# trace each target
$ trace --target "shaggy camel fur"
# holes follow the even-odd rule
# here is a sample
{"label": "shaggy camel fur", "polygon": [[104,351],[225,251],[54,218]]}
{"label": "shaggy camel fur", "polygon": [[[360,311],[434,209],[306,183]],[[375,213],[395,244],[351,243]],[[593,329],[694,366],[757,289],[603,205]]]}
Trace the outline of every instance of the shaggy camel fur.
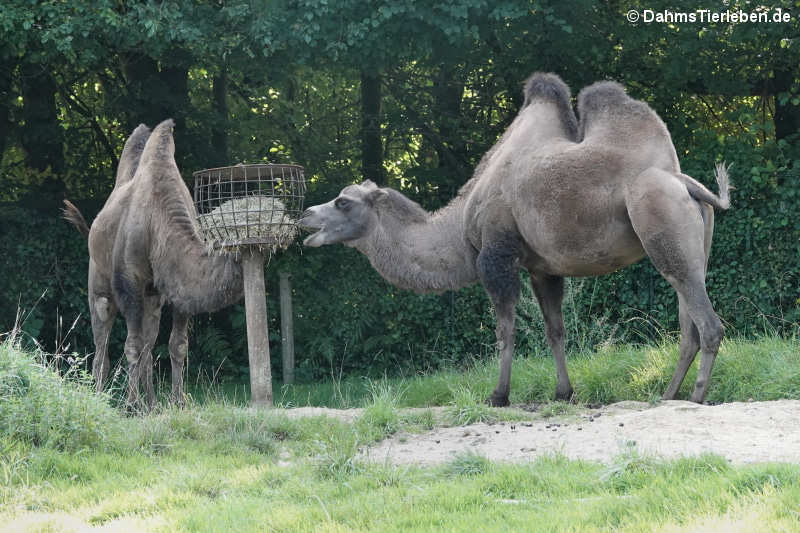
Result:
{"label": "shaggy camel fur", "polygon": [[451,290],[481,280],[495,307],[501,376],[489,402],[497,406],[508,405],[515,327],[515,306],[519,293],[519,267],[527,270],[544,317],[546,338],[555,358],[557,373],[556,399],[570,399],[573,393],[565,361],[562,303],[564,276],[599,276],[634,263],[646,255],[678,293],[681,330],[680,360],[663,398],[674,398],[699,348],[703,350],[700,368],[691,400],[702,403],[723,330],[705,291],[705,275],[713,228],[713,207],[729,208],[727,169],[718,165],[716,175],[721,194],[717,196],[689,176],[682,174],[671,138],[662,120],[645,104],[629,97],[618,83],[600,82],[584,88],[578,96],[579,126],[571,107],[569,89],[556,75],[536,73],[526,83],[524,105],[504,135],[482,159],[473,176],[448,205],[431,214],[395,190],[378,187],[370,181],[344,188],[335,200],[308,209],[299,224],[317,231],[304,240],[308,247],[342,242],[363,252],[384,278],[400,287],[422,292]]}
{"label": "shaggy camel fur", "polygon": [[157,337],[162,306],[165,302],[173,305],[173,321],[169,344],[172,373],[172,399],[177,402],[183,402],[183,367],[188,348],[188,318],[200,312],[210,312],[234,303],[242,297],[243,285],[240,265],[230,256],[210,255],[199,233],[192,199],[174,160],[173,120],[165,120],[151,132],[144,124],[137,127],[126,142],[119,163],[114,189],[89,229],[83,217],[74,205],[65,200],[64,216],[87,236],[90,256],[88,297],[96,352],[92,369],[97,389],[102,390],[109,371],[108,339],[117,311],[121,312],[127,324],[127,336],[124,350],[128,365],[128,404],[134,407],[140,404],[139,385],[144,385],[148,407],[156,402],[152,379],[152,347]]}

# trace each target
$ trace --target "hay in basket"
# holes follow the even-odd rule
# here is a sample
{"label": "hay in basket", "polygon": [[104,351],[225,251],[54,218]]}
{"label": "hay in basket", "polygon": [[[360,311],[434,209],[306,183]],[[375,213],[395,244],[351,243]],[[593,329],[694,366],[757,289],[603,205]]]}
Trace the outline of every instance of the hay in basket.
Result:
{"label": "hay in basket", "polygon": [[298,232],[295,222],[288,214],[283,202],[273,196],[251,195],[225,201],[208,213],[198,216],[198,221],[205,238],[215,249],[219,248],[225,251],[238,251],[238,246],[245,244],[257,244],[274,249],[279,247],[286,248],[293,240]]}

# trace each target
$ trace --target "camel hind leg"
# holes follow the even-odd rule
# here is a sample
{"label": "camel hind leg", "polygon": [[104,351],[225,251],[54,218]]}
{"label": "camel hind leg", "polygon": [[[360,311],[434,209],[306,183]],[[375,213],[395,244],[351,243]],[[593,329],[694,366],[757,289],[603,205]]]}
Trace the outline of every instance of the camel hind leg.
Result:
{"label": "camel hind leg", "polygon": [[703,207],[689,195],[682,182],[667,172],[652,168],[639,175],[626,189],[626,205],[633,228],[654,265],[677,292],[681,303],[681,326],[682,330],[681,355],[671,382],[664,396],[674,397],[697,351],[697,342],[702,352],[701,363],[691,400],[700,403],[705,398],[712,369],[723,333],[722,325],[711,304],[705,288],[705,277],[707,249],[710,244],[710,235],[706,238],[708,230],[702,211]]}
{"label": "camel hind leg", "polygon": [[89,303],[91,322],[95,351],[92,367],[92,372],[97,393],[103,391],[110,370],[110,359],[108,353],[108,345],[110,336],[117,310],[110,296],[103,296],[90,294]]}
{"label": "camel hind leg", "polygon": [[[701,346],[699,331],[691,318],[686,300],[678,292],[680,331],[681,329],[680,346],[680,356],[673,377],[662,397],[665,400],[671,400],[675,398],[689,368],[693,362],[697,353]],[[713,207],[706,205],[701,205],[701,213],[704,225],[704,253],[705,257],[704,272],[704,278],[707,271],[707,266],[713,234],[714,216]]]}
{"label": "camel hind leg", "polygon": [[99,273],[94,260],[90,258],[88,284],[88,300],[95,351],[92,367],[92,374],[95,381],[96,392],[100,392],[104,389],[110,368],[110,359],[108,353],[108,343],[115,318],[117,314],[117,309],[112,296],[110,281]]}

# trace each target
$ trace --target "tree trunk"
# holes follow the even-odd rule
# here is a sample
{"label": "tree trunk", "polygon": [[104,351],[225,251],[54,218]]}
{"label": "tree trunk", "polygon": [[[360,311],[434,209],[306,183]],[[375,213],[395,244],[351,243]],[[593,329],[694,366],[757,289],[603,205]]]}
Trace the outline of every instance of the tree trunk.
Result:
{"label": "tree trunk", "polygon": [[127,97],[126,112],[128,119],[127,131],[132,131],[138,124],[143,123],[151,128],[166,117],[161,117],[161,110],[158,104],[160,88],[160,83],[158,77],[158,66],[156,61],[149,57],[129,54],[122,55],[123,69],[126,80]]}
{"label": "tree trunk", "polygon": [[[159,121],[169,118],[173,118],[176,123],[176,131],[179,137],[181,131],[185,131],[187,113],[189,109],[188,82],[188,69],[182,66],[162,66],[159,75],[162,91],[160,104],[161,118]],[[176,145],[181,146],[180,142],[176,137]]]}
{"label": "tree trunk", "polygon": [[[58,121],[55,96],[57,92],[57,86],[49,71],[42,65],[24,64],[21,72],[22,76],[23,110],[22,114],[25,124],[22,130],[21,142],[27,154],[27,161],[29,166],[41,171],[50,168],[56,175],[64,171],[63,138]],[[63,193],[63,182],[60,188]]]}
{"label": "tree trunk", "polygon": [[211,128],[211,140],[214,157],[212,165],[219,166],[223,166],[228,164],[228,138],[227,131],[228,115],[227,92],[228,79],[227,72],[223,66],[220,73],[213,78],[213,98],[215,114],[216,116]]}
{"label": "tree trunk", "polygon": [[0,159],[2,159],[10,131],[10,125],[9,120],[12,96],[11,90],[15,65],[10,61],[0,66]]}
{"label": "tree trunk", "polygon": [[33,64],[23,64],[21,70],[21,90],[23,98],[22,116],[24,124],[21,129],[21,143],[26,153],[26,163],[28,167],[43,172],[49,169],[50,174],[46,175],[43,181],[32,187],[21,201],[23,205],[45,212],[51,212],[57,209],[65,195],[66,188],[63,178],[65,167],[62,130],[59,123],[56,105],[56,95],[58,88],[55,80],[45,66]]}
{"label": "tree trunk", "polygon": [[153,58],[128,55],[123,58],[123,70],[127,81],[128,99],[128,130],[132,131],[138,124],[144,123],[151,128],[170,117],[175,120],[176,125],[174,134],[176,146],[185,148],[176,150],[178,168],[188,168],[187,156],[194,155],[190,151],[193,145],[186,129],[186,118],[190,106],[188,92],[188,71],[186,67],[160,65]]}
{"label": "tree trunk", "polygon": [[774,117],[775,133],[776,141],[785,138],[800,131],[800,105],[793,105],[791,96],[785,103],[781,104],[778,94],[782,92],[790,92],[794,81],[795,75],[794,71],[786,70],[776,70],[774,79],[775,107]]}
{"label": "tree trunk", "polygon": [[467,163],[466,144],[462,134],[461,119],[461,108],[464,85],[457,77],[457,73],[442,66],[439,71],[434,81],[433,94],[436,104],[435,114],[438,118],[437,122],[440,140],[436,148],[441,182],[448,185],[440,190],[445,196],[443,201],[450,197],[458,187],[469,179],[471,173]]}
{"label": "tree trunk", "polygon": [[379,74],[361,70],[361,102],[362,120],[361,137],[362,159],[362,171],[364,179],[370,179],[380,185],[386,185],[386,178],[383,166],[383,145],[381,131],[381,78]]}

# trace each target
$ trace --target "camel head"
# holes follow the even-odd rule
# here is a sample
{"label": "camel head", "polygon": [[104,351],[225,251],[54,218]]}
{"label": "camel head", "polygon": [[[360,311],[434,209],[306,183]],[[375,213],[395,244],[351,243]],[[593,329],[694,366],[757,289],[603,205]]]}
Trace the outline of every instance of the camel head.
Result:
{"label": "camel head", "polygon": [[298,223],[302,228],[316,231],[304,240],[304,245],[312,247],[338,243],[348,243],[366,236],[372,228],[377,225],[377,215],[376,207],[388,199],[388,192],[369,180],[366,180],[360,184],[349,185],[343,189],[337,197],[329,202],[311,207],[306,210]]}

